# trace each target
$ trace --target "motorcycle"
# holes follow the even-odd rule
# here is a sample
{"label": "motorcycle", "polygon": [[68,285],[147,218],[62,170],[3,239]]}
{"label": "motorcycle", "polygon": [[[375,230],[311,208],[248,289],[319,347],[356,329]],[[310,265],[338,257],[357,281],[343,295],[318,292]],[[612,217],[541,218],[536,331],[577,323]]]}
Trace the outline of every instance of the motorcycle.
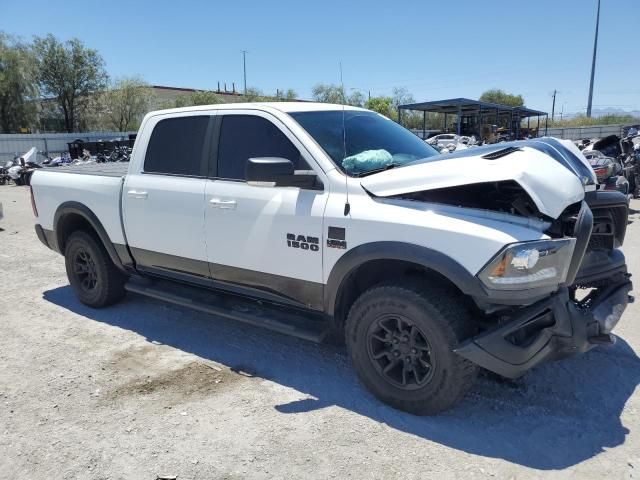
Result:
{"label": "motorcycle", "polygon": [[4,166],[0,166],[0,185],[3,185],[8,184],[11,179],[11,178],[8,174],[8,169],[13,166],[13,161],[9,160]]}
{"label": "motorcycle", "polygon": [[7,173],[11,180],[17,185],[30,185],[31,176],[36,169],[42,168],[42,166],[36,162],[37,150],[34,146],[27,152],[24,155],[14,158],[11,166],[7,169]]}
{"label": "motorcycle", "polygon": [[8,171],[8,175],[15,184],[19,186],[24,185],[30,185],[31,178],[33,173],[36,169],[42,168],[41,165],[34,162],[26,162],[23,164],[21,163],[17,165],[11,167]]}

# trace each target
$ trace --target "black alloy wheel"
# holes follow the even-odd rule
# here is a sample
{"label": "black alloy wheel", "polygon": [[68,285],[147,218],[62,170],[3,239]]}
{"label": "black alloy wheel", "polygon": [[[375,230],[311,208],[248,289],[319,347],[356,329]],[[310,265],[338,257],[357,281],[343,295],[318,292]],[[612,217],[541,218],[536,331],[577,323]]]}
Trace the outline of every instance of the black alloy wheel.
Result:
{"label": "black alloy wheel", "polygon": [[397,315],[384,315],[370,325],[367,333],[368,339],[368,352],[370,360],[380,375],[399,388],[406,390],[415,390],[427,384],[432,378],[435,368],[435,359],[430,345],[424,333],[410,319]]}
{"label": "black alloy wheel", "polygon": [[78,282],[86,292],[90,292],[96,288],[98,280],[95,262],[88,251],[84,247],[77,250],[74,260],[73,269],[74,274],[77,276]]}
{"label": "black alloy wheel", "polygon": [[359,378],[368,389],[381,400],[394,407],[417,415],[436,414],[458,403],[473,384],[479,368],[454,352],[460,344],[474,335],[477,329],[465,300],[455,289],[435,286],[427,280],[403,279],[399,282],[375,285],[362,293],[349,309],[345,329],[345,342]]}
{"label": "black alloy wheel", "polygon": [[69,281],[76,295],[81,302],[93,308],[99,308],[113,304],[122,299],[125,295],[124,285],[127,279],[126,275],[115,266],[97,235],[86,231],[76,231],[71,234],[64,244],[65,258],[65,265]]}

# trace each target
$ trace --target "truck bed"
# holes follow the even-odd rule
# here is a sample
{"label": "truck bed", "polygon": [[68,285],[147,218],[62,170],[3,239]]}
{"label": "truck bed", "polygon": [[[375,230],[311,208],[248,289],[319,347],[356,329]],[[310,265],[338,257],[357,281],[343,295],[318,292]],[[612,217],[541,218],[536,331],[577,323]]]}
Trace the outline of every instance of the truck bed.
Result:
{"label": "truck bed", "polygon": [[124,162],[120,163],[95,163],[55,167],[46,167],[35,170],[31,180],[31,184],[38,211],[38,222],[44,230],[54,230],[55,214],[59,207],[64,204],[72,208],[80,206],[88,209],[97,217],[109,236],[112,243],[125,244],[124,235],[122,229],[120,205],[123,181],[125,177],[129,164]]}
{"label": "truck bed", "polygon": [[90,175],[112,177],[122,177],[126,175],[129,164],[128,162],[115,162],[97,163],[93,162],[93,163],[70,165],[55,167],[43,167],[43,171],[51,172]]}

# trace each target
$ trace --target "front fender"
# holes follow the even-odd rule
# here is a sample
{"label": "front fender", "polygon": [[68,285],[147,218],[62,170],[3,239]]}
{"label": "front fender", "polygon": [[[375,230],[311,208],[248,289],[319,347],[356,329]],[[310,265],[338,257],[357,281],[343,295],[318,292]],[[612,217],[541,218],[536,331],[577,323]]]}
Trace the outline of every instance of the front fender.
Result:
{"label": "front fender", "polygon": [[413,263],[434,271],[449,279],[462,292],[475,298],[484,296],[483,287],[478,279],[457,262],[445,254],[422,246],[402,242],[383,241],[359,245],[346,253],[337,261],[328,277],[324,296],[325,312],[330,315],[334,315],[338,295],[345,279],[360,266],[370,261],[379,260],[398,260]]}

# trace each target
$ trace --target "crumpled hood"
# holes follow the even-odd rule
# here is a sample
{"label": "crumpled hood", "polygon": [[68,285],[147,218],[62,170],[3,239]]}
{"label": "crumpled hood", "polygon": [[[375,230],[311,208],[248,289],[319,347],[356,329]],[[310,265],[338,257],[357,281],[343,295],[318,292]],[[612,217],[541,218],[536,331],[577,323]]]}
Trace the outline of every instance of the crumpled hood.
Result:
{"label": "crumpled hood", "polygon": [[[584,198],[584,181],[579,178],[577,173],[571,170],[550,155],[524,142],[509,143],[468,149],[460,153],[439,155],[423,161],[371,175],[361,179],[361,185],[374,196],[386,197],[408,193],[472,184],[512,180],[517,182],[529,195],[541,213],[556,219],[570,205],[580,201]],[[518,150],[495,159],[481,158],[489,153],[501,150],[509,146],[517,146]]]}

